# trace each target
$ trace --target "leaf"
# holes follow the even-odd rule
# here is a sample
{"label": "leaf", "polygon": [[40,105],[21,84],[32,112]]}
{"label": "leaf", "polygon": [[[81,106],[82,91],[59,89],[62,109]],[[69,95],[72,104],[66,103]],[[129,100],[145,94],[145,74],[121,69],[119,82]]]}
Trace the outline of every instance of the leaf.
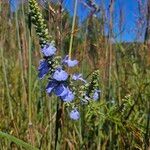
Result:
{"label": "leaf", "polygon": [[28,150],[38,150],[38,149],[27,143],[13,136],[8,134],[1,131],[0,132],[0,138],[5,138],[11,141],[24,148]]}

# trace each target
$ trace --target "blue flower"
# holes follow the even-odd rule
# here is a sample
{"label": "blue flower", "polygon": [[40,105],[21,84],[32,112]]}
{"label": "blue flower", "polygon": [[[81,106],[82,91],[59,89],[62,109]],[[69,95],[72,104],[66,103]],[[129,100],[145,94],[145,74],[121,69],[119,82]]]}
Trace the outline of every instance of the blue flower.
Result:
{"label": "blue flower", "polygon": [[41,60],[38,68],[39,74],[38,75],[41,80],[47,73],[48,75],[49,69],[49,65],[47,60]]}
{"label": "blue flower", "polygon": [[71,60],[68,55],[63,59],[62,63],[64,64],[69,66],[67,67],[73,67],[77,65],[78,63],[78,61],[76,60]]}
{"label": "blue flower", "polygon": [[54,88],[54,93],[58,96],[65,96],[68,92],[67,86],[66,88],[64,85],[65,84],[60,84]]}
{"label": "blue flower", "polygon": [[62,96],[61,97],[63,101],[67,102],[71,102],[74,98],[74,93],[73,95],[72,91],[69,90],[69,87],[68,89],[68,93],[67,91],[66,95]]}
{"label": "blue flower", "polygon": [[80,80],[84,82],[85,84],[86,82],[87,81],[83,79],[81,74],[73,74],[72,77],[73,80]]}
{"label": "blue flower", "polygon": [[53,91],[55,95],[59,97],[65,102],[71,102],[74,98],[74,93],[73,95],[72,91],[70,91],[65,82],[53,80],[50,80],[46,88],[47,93],[50,94],[51,94]]}
{"label": "blue flower", "polygon": [[56,50],[56,48],[55,48],[53,43],[49,43],[51,44],[47,44],[44,46],[45,47],[41,49],[42,52],[44,56],[49,57],[49,56],[53,56],[55,54]]}
{"label": "blue flower", "polygon": [[99,99],[100,97],[100,90],[95,90],[93,96],[93,98],[95,101]]}
{"label": "blue flower", "polygon": [[74,120],[78,120],[80,118],[80,114],[77,109],[73,109],[70,113],[70,118]]}
{"label": "blue flower", "polygon": [[57,68],[53,75],[53,78],[58,81],[63,81],[67,80],[68,76],[67,72],[66,72],[60,68]]}
{"label": "blue flower", "polygon": [[58,82],[55,80],[50,80],[46,88],[46,92],[49,94],[51,94],[51,92],[52,92],[54,88],[58,86]]}

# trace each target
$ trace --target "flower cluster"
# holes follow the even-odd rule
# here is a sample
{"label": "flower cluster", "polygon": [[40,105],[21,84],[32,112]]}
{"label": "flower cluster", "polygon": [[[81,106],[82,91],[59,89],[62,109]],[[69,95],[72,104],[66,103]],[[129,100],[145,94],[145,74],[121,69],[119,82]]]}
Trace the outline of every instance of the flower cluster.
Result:
{"label": "flower cluster", "polygon": [[[67,67],[71,68],[76,66],[79,62],[76,60],[71,60],[71,59],[67,54],[64,59],[60,59],[62,58],[55,55],[57,50],[53,41],[52,42],[48,42],[48,31],[44,22],[42,18],[42,14],[39,11],[37,4],[35,0],[29,0],[29,4],[31,12],[32,21],[35,26],[37,34],[39,35],[40,42],[41,48],[41,52],[43,55],[43,59],[41,60],[40,61],[38,69],[38,75],[40,79],[43,79],[47,74],[48,78],[48,83],[46,87],[46,91],[48,95],[50,95],[54,94],[62,101],[70,105],[71,107],[70,114],[70,118],[74,120],[78,120],[80,118],[80,114],[78,110],[78,105],[82,102],[84,101],[97,100],[100,98],[100,93],[98,83],[97,81],[98,75],[97,71],[93,72],[92,79],[90,83],[87,83],[87,81],[83,79],[81,74],[76,74],[78,73],[72,74],[68,74],[66,70],[64,69]],[[80,94],[78,90],[79,85],[75,83],[82,83],[84,88],[83,89],[80,97],[79,94]],[[79,100],[79,103],[76,103],[75,100]],[[77,85],[77,87],[74,86]]]}
{"label": "flower cluster", "polygon": [[99,70],[95,70],[97,71],[94,71],[91,78],[91,82],[87,83],[86,84],[82,86],[82,89],[80,95],[81,93],[81,99],[82,103],[86,104],[91,100],[98,101],[96,100],[100,99],[100,94],[101,92],[99,88]]}
{"label": "flower cluster", "polygon": [[56,68],[55,72],[54,73],[50,79],[48,84],[46,88],[47,93],[50,94],[53,92],[56,96],[60,97],[60,99],[61,99],[65,102],[70,102],[74,99],[74,95],[72,91],[69,88],[67,84],[68,75],[67,72],[66,72],[61,68]]}
{"label": "flower cluster", "polygon": [[[59,65],[54,65],[56,64],[52,63],[54,60],[56,52],[56,48],[54,44],[52,43],[48,43],[50,44],[46,44],[42,49],[41,47],[41,51],[43,54],[44,59],[41,60],[38,69],[39,73],[38,75],[40,79],[42,79],[47,75],[49,74],[49,81],[46,88],[46,92],[50,95],[53,93],[58,97],[64,102],[71,102],[74,100],[75,96],[73,92],[70,88],[68,84],[69,82],[69,76],[67,72],[63,69],[65,67],[63,66],[72,67],[77,66],[78,62],[77,60],[71,60],[68,56],[68,55],[63,59]],[[75,120],[80,117],[79,113],[75,107],[70,113],[70,118],[71,118]],[[80,76],[82,75],[75,74],[73,75],[72,76],[72,80],[77,81],[75,80],[80,80],[84,81],[84,79]]]}

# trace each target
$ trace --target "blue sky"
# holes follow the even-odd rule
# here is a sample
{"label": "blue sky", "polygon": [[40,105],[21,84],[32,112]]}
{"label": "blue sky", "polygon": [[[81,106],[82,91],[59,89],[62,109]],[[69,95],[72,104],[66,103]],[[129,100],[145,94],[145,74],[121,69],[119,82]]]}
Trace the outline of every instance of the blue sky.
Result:
{"label": "blue sky", "polygon": [[[138,12],[138,9],[137,0],[116,0],[115,8],[114,23],[114,31],[116,34],[114,35],[117,35],[119,34],[119,29],[118,31],[119,25],[119,13],[120,5],[123,10],[124,20],[124,31],[122,36],[122,40],[125,41],[134,41],[136,38],[136,32],[135,34],[134,30],[136,27],[136,22],[137,18],[136,16]],[[79,3],[78,8],[78,15],[82,21],[83,20],[87,15],[90,10],[83,5],[84,4]],[[69,10],[72,15],[73,13],[73,0],[66,0],[65,3],[65,7]],[[108,14],[109,5],[109,1],[111,0],[105,0],[105,7]],[[95,2],[99,5],[100,5],[102,0],[95,0]],[[118,40],[121,38],[118,36],[117,39]]]}
{"label": "blue sky", "polygon": [[[124,21],[124,31],[122,36],[122,40],[125,41],[134,41],[136,37],[136,32],[135,34],[134,30],[136,27],[136,21],[137,17],[136,16],[138,13],[138,9],[137,0],[114,0],[116,1],[115,6],[114,24],[114,29],[115,35],[118,35],[119,31],[118,29],[119,27],[119,12],[120,8],[123,9]],[[78,14],[77,12],[79,19],[80,17],[80,21],[83,21],[88,14],[90,10],[91,9],[89,9],[83,5],[80,1],[87,1],[85,0],[78,0]],[[73,15],[74,1],[75,0],[64,0],[64,7],[69,11],[71,15]],[[19,0],[11,0],[12,5],[11,10],[14,11],[17,7],[16,8],[17,1],[21,1]],[[103,0],[104,1],[105,1],[105,8],[107,11],[108,14],[109,2],[110,0]],[[102,0],[96,0],[95,1],[95,2],[97,5],[101,5]],[[119,40],[120,38],[121,37],[117,36],[116,40]],[[147,0],[143,0],[145,1]]]}

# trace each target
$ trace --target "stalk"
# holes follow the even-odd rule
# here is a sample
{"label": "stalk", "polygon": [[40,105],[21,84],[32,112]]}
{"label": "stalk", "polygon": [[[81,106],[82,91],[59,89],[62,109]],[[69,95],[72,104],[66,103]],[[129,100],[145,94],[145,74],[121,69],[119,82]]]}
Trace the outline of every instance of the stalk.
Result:
{"label": "stalk", "polygon": [[59,100],[57,97],[57,101],[56,112],[57,110],[56,115],[56,119],[55,132],[55,150],[57,150],[59,146],[59,141],[60,143],[59,139],[60,141],[60,133],[61,121],[60,123],[61,116],[60,105]]}
{"label": "stalk", "polygon": [[23,72],[23,61],[21,49],[20,39],[19,30],[18,17],[18,13],[16,10],[15,15],[15,21],[16,25],[17,39],[18,43],[17,41],[19,52],[19,58],[21,73],[21,78],[23,86],[23,92],[26,92],[25,84]]}
{"label": "stalk", "polygon": [[145,150],[147,150],[150,145],[149,136],[150,138],[150,102],[148,102],[148,107],[147,120],[146,127],[145,140]]}
{"label": "stalk", "polygon": [[[52,126],[52,122],[51,122],[50,122],[49,127],[49,135],[50,133],[49,145],[48,150],[51,150],[51,145],[53,140],[52,137],[52,131],[53,133]],[[52,101],[50,99],[48,102],[49,113],[49,117],[50,121],[53,119],[52,118]]]}
{"label": "stalk", "polygon": [[29,65],[28,69],[29,67],[28,74],[28,103],[29,101],[28,105],[28,109],[29,113],[28,111],[29,115],[28,113],[29,117],[28,115],[29,122],[28,126],[29,124],[29,132],[32,145],[34,145],[34,138],[33,131],[32,116],[32,91],[31,87],[32,83],[31,79],[32,67],[32,58],[31,43],[31,38],[29,34],[29,47],[28,56],[29,60],[28,61],[28,67]]}
{"label": "stalk", "polygon": [[32,67],[32,56],[31,41],[31,31],[30,33],[31,29],[31,26],[29,26],[29,31],[28,29],[29,33],[29,38],[28,36],[29,40],[28,38],[29,42],[28,40],[29,44],[28,57],[28,117],[29,121],[28,125],[29,129],[29,134],[32,145],[34,145],[34,136],[33,131],[32,116],[32,88],[31,90],[32,83],[31,79]]}
{"label": "stalk", "polygon": [[28,55],[29,59],[28,66],[29,64],[28,77],[28,93],[29,107],[29,124],[32,124],[32,108],[31,95],[31,39],[29,35],[29,48]]}
{"label": "stalk", "polygon": [[2,68],[3,68],[4,80],[6,87],[6,92],[9,105],[10,115],[12,122],[14,120],[13,109],[11,100],[9,92],[8,80],[7,79],[7,74],[5,66],[5,61],[4,63],[5,59],[4,61],[3,50],[3,48],[0,48],[1,52]]}
{"label": "stalk", "polygon": [[111,83],[112,69],[112,56],[113,58],[112,54],[113,55],[112,51],[113,51],[112,43],[113,33],[113,20],[114,6],[114,2],[116,1],[112,0],[110,2],[110,15],[109,28],[110,32],[109,30],[109,64],[108,75],[109,79],[108,77],[109,82],[108,80],[109,94],[109,100],[110,102],[111,94]]}
{"label": "stalk", "polygon": [[76,16],[77,10],[77,0],[75,0],[74,13],[72,25],[71,36],[70,40],[69,53],[69,57],[71,60],[72,47],[73,41],[73,37],[75,25]]}

